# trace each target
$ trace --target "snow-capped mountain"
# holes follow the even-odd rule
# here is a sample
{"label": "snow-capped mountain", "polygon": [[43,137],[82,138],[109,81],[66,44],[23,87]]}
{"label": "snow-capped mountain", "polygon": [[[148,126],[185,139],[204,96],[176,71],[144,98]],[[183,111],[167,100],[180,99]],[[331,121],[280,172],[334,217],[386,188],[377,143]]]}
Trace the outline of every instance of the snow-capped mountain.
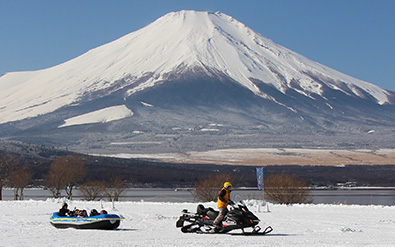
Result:
{"label": "snow-capped mountain", "polygon": [[154,133],[159,130],[190,130],[207,129],[206,125],[230,123],[236,129],[249,130],[254,129],[277,130],[283,127],[296,129],[309,127],[323,131],[332,131],[338,129],[338,123],[353,123],[359,129],[367,124],[383,125],[393,129],[395,94],[370,83],[359,80],[312,61],[264,37],[230,16],[219,12],[178,11],[167,14],[144,28],[126,35],[112,42],[91,50],[75,59],[47,69],[36,71],[8,73],[0,77],[0,136],[41,136],[53,131],[51,138],[64,132],[71,126],[78,126],[83,129],[95,125],[101,135],[117,132],[122,139],[130,133]]}

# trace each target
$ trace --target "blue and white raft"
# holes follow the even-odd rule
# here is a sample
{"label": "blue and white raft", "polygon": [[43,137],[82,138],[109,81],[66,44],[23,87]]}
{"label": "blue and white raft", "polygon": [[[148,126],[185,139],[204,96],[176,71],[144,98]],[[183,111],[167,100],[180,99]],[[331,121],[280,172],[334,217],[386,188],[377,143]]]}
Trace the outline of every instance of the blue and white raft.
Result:
{"label": "blue and white raft", "polygon": [[59,216],[58,212],[54,212],[50,219],[50,222],[54,227],[59,228],[65,228],[88,229],[102,229],[107,230],[116,229],[120,224],[121,219],[118,215],[112,214],[103,214],[94,216],[86,217],[79,217]]}

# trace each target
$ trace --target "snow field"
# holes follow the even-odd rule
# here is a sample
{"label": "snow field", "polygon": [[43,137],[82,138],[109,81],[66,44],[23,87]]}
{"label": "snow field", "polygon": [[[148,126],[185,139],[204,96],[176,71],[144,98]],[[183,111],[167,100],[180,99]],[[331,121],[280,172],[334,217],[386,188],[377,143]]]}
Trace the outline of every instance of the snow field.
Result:
{"label": "snow field", "polygon": [[118,106],[114,106],[106,108],[85,114],[81,115],[71,118],[65,120],[65,124],[59,126],[59,128],[76,125],[79,125],[93,123],[104,123],[121,119],[133,116],[134,113],[124,105],[120,105]]}
{"label": "snow field", "polygon": [[[0,246],[145,246],[308,246],[394,246],[395,240],[395,206],[362,206],[330,205],[295,205],[291,206],[270,204],[268,213],[265,207],[257,207],[262,202],[253,200],[248,201],[249,208],[261,219],[260,227],[264,228],[270,224],[273,228],[273,232],[265,236],[244,236],[225,234],[185,234],[175,227],[175,222],[181,214],[182,208],[194,212],[198,203],[131,202],[116,202],[114,209],[111,202],[102,202],[103,208],[112,213],[121,215],[125,218],[118,229],[110,231],[96,230],[58,229],[49,224],[49,219],[52,213],[61,207],[62,200],[49,199],[45,201],[0,201],[0,219],[1,223],[0,232],[1,239]],[[101,202],[69,201],[69,208],[101,209]],[[203,203],[207,207],[215,207],[215,203]]]}

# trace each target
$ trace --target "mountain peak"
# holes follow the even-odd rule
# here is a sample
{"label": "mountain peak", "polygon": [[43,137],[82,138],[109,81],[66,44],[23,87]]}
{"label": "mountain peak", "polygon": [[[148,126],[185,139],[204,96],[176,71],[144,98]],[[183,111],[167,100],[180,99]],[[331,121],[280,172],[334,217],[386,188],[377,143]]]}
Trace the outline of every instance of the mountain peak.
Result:
{"label": "mountain peak", "polygon": [[291,89],[307,97],[324,97],[325,87],[358,97],[371,97],[380,104],[390,103],[389,92],[374,85],[348,76],[310,60],[288,49],[277,44],[254,31],[232,17],[220,12],[203,12],[188,10],[183,10],[164,15],[152,23],[141,29],[126,35],[114,41],[89,51],[81,56],[59,65],[40,71],[8,73],[0,78],[0,85],[2,89],[0,93],[0,123],[18,120],[52,112],[66,105],[78,104],[85,95],[105,90],[107,95],[123,88],[128,88],[125,97],[154,86],[166,80],[169,74],[180,73],[199,67],[206,71],[214,71],[228,77],[259,96],[277,102],[277,99],[264,90],[261,84],[269,85],[284,94]]}

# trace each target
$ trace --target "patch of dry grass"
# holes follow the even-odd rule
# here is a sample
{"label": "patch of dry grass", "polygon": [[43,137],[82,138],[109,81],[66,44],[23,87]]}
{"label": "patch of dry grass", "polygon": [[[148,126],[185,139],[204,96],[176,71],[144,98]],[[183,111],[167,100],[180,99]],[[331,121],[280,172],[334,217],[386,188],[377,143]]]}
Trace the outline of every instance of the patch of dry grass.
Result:
{"label": "patch of dry grass", "polygon": [[218,150],[203,152],[191,152],[186,155],[178,154],[173,154],[173,157],[168,157],[163,160],[167,161],[185,163],[225,164],[230,165],[244,165],[257,166],[280,165],[308,165],[331,166],[358,165],[395,165],[395,149],[369,150],[341,150],[307,149],[290,149],[232,149]]}

